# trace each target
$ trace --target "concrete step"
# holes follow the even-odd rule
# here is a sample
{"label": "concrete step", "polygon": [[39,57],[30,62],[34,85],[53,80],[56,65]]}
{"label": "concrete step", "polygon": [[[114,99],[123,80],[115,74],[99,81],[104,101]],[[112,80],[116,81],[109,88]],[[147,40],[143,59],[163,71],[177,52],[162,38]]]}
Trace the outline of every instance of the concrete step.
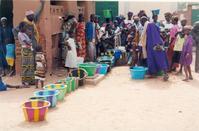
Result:
{"label": "concrete step", "polygon": [[103,80],[106,76],[104,75],[98,74],[100,75],[97,75],[92,78],[91,77],[87,78],[86,79],[86,84],[89,85],[96,85]]}

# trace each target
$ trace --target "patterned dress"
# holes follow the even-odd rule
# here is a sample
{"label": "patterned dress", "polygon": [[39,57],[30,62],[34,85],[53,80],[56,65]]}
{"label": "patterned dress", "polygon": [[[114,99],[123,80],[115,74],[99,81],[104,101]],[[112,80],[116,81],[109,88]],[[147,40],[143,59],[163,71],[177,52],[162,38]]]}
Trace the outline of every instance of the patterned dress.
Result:
{"label": "patterned dress", "polygon": [[35,59],[36,63],[35,80],[36,78],[36,80],[45,81],[46,66],[46,60],[44,55],[43,52],[37,52],[36,55]]}
{"label": "patterned dress", "polygon": [[18,39],[20,43],[22,48],[21,51],[21,72],[22,82],[23,84],[27,84],[34,85],[35,83],[34,69],[35,70],[34,56],[33,52],[32,47],[27,46],[24,42],[25,41],[29,43],[31,43],[32,42],[29,37],[25,33],[19,32],[18,35]]}
{"label": "patterned dress", "polygon": [[80,22],[77,24],[76,35],[76,39],[79,44],[80,44],[81,48],[80,47],[77,51],[77,56],[85,58],[86,56],[86,46],[85,31],[85,23],[84,22]]}

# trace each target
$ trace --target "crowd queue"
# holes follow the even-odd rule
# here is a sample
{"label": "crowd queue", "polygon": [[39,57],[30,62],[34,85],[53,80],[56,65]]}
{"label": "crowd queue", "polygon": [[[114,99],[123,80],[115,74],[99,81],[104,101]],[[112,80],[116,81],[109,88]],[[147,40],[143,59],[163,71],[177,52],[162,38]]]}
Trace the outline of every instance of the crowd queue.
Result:
{"label": "crowd queue", "polygon": [[[108,50],[113,49],[117,49],[120,47],[125,47],[125,51],[127,55],[128,62],[127,63],[130,67],[135,66],[143,66],[148,68],[148,77],[155,77],[159,72],[163,72],[163,78],[166,82],[169,78],[169,72],[176,72],[177,75],[182,74],[184,69],[185,77],[182,81],[188,81],[194,79],[191,72],[192,56],[192,47],[195,39],[197,51],[199,40],[198,36],[199,32],[199,24],[196,24],[193,29],[192,26],[187,24],[187,19],[180,19],[173,13],[168,12],[164,14],[166,19],[162,21],[158,21],[159,10],[152,10],[152,18],[150,19],[143,9],[137,15],[132,12],[128,12],[127,18],[121,15],[116,17],[114,20],[109,17],[105,17],[105,21],[103,24],[99,24],[99,16],[91,13],[89,22],[85,22],[83,14],[79,14],[78,19],[73,15],[68,15],[62,18],[63,22],[61,29],[62,31],[62,42],[65,46],[65,66],[70,73],[70,69],[77,68],[78,58],[81,57],[86,61],[95,62],[98,57],[101,56],[106,55]],[[24,20],[17,27],[13,28],[7,24],[7,17],[1,17],[0,38],[0,57],[1,75],[3,76],[7,75],[6,70],[12,75],[15,73],[15,61],[14,45],[19,42],[21,46],[21,65],[22,69],[21,72],[22,82],[23,86],[36,85],[37,88],[40,81],[42,87],[44,85],[46,69],[46,60],[40,44],[40,36],[36,24],[43,9],[45,1],[41,0],[41,4],[38,10],[34,12],[30,10],[26,11]],[[198,66],[196,66],[196,71],[199,71]]]}

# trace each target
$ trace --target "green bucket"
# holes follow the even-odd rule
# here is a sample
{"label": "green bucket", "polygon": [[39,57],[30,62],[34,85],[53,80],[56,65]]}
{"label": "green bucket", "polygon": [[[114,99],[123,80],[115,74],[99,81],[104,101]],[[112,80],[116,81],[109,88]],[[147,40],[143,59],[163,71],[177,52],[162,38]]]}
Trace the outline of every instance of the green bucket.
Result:
{"label": "green bucket", "polygon": [[66,80],[67,81],[70,83],[71,90],[69,91],[75,91],[76,87],[76,79],[73,77],[67,77]]}
{"label": "green bucket", "polygon": [[103,10],[104,19],[105,18],[111,18],[112,17],[111,12],[111,10]]}
{"label": "green bucket", "polygon": [[59,92],[59,95],[57,95],[57,98],[59,101],[64,100],[65,95],[67,90],[67,85],[59,84],[50,84],[48,85],[47,85],[43,87],[45,91],[46,90],[59,90],[60,94]]}
{"label": "green bucket", "polygon": [[96,72],[97,66],[99,65],[92,63],[82,63],[84,64],[79,64],[79,68],[81,68],[85,69],[88,74],[88,76],[94,76]]}

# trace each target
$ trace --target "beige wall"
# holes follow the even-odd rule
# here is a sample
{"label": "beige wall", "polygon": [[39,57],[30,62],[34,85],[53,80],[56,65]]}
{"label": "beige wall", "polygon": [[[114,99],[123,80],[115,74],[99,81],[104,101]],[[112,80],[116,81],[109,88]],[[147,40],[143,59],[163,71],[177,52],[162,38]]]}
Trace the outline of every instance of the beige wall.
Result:
{"label": "beige wall", "polygon": [[177,2],[131,2],[125,1],[127,2],[121,1],[119,3],[119,14],[121,14],[125,15],[130,11],[134,12],[134,14],[136,14],[141,10],[145,10],[147,14],[147,15],[151,17],[152,15],[151,10],[156,9],[160,9],[159,21],[160,20],[164,19],[164,13],[170,11],[168,12],[173,12],[177,10]]}
{"label": "beige wall", "polygon": [[[78,14],[77,1],[59,1],[56,6],[51,6],[49,1],[45,1],[45,6],[40,18],[38,26],[40,31],[41,38],[43,38],[41,43],[43,47],[46,52],[47,59],[48,73],[52,73],[54,67],[55,67],[54,63],[56,63],[55,57],[59,56],[58,55],[58,43],[59,39],[58,35],[61,31],[60,29],[61,25],[61,21],[58,17],[65,15],[63,14],[69,13],[73,14],[77,17]],[[13,0],[13,9],[14,17],[13,19],[15,28],[25,17],[25,13],[27,10],[31,10],[35,11],[40,5],[40,0]],[[95,2],[88,1],[84,1],[82,5],[85,9],[85,17],[87,21],[91,13],[95,13]],[[16,65],[17,73],[20,73],[20,59],[21,59],[20,55],[20,51],[18,51],[19,55],[17,55]],[[19,50],[20,46],[19,44],[17,50]]]}

